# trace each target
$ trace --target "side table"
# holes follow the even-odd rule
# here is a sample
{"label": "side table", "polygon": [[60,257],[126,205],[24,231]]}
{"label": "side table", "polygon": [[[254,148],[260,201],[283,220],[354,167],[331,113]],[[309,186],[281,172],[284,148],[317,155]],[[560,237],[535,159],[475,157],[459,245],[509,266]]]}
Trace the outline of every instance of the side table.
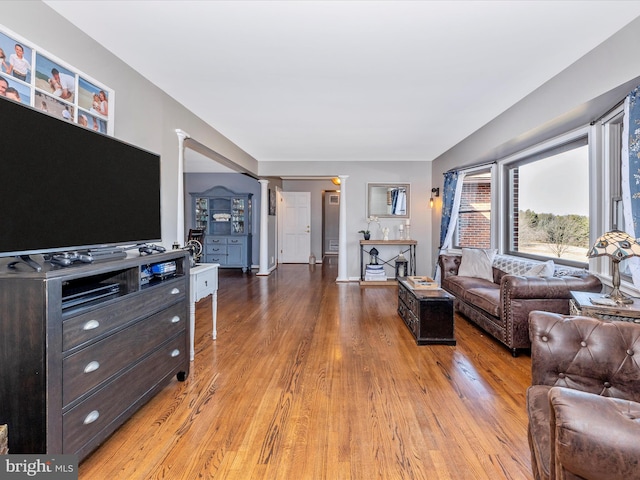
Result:
{"label": "side table", "polygon": [[199,264],[190,269],[190,305],[189,309],[190,317],[190,360],[193,361],[195,353],[194,348],[195,322],[195,306],[198,301],[210,295],[212,304],[212,338],[215,340],[217,336],[217,304],[218,272],[219,264]]}
{"label": "side table", "polygon": [[634,299],[633,304],[620,305],[612,306],[598,305],[591,302],[592,298],[602,297],[602,293],[594,293],[578,291],[571,291],[570,312],[573,315],[581,315],[608,321],[623,321],[636,323],[640,323],[640,299]]}

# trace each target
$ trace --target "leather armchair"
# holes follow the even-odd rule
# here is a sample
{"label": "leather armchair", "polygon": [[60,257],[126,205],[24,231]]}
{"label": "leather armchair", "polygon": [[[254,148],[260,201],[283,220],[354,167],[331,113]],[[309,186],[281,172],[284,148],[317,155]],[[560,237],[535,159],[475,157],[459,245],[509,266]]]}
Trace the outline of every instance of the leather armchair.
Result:
{"label": "leather armchair", "polygon": [[536,480],[576,479],[599,480],[640,480],[640,324],[621,322],[606,322],[591,318],[535,311],[529,317],[531,344],[532,384],[527,391],[528,432],[533,474]]}

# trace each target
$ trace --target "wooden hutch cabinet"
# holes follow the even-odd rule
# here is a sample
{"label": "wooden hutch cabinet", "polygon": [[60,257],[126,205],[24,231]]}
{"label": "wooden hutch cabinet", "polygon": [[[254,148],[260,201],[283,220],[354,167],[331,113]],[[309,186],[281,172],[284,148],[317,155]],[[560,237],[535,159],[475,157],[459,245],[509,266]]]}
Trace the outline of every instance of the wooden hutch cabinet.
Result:
{"label": "wooden hutch cabinet", "polygon": [[216,186],[206,191],[191,194],[192,198],[194,228],[203,230],[204,234],[203,243],[203,263],[218,263],[221,268],[241,268],[245,272],[251,269],[252,257],[252,193],[236,193],[222,186]]}

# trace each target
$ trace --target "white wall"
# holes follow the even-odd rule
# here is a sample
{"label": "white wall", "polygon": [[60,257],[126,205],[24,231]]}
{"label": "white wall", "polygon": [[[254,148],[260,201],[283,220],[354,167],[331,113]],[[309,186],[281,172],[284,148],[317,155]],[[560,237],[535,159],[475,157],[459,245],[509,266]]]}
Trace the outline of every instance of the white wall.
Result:
{"label": "white wall", "polygon": [[[257,161],[136,72],[64,19],[43,3],[38,1],[3,1],[1,5],[2,12],[0,22],[6,27],[40,48],[45,50],[82,72],[115,90],[115,137],[161,155],[162,178],[161,182],[162,224],[163,245],[169,248],[176,239],[181,245],[185,239],[177,239],[178,167],[178,138],[174,130],[182,129],[198,141],[252,172],[257,172]],[[97,2],[96,7],[99,12],[100,6]]]}
{"label": "white wall", "polygon": [[[523,149],[590,123],[598,118],[620,101],[640,82],[640,63],[637,59],[640,42],[640,19],[636,19],[627,26],[492,121],[437,158],[432,163],[433,176],[441,188],[443,181],[442,174],[449,169],[502,158]],[[440,215],[439,210],[432,220],[432,243],[436,249],[439,241]]]}
{"label": "white wall", "polygon": [[[431,240],[432,210],[428,207],[432,181],[429,162],[274,162],[260,162],[259,174],[277,176],[282,175],[306,177],[313,176],[333,177],[348,174],[346,196],[341,195],[341,202],[347,201],[347,276],[354,280],[360,278],[359,241],[363,236],[357,232],[366,228],[367,211],[366,206],[367,183],[409,183],[411,187],[411,236],[419,242],[416,249],[417,265],[417,272],[420,276],[433,274],[432,251],[434,247]],[[312,243],[312,249],[317,255],[321,248],[321,234],[322,203],[319,195],[317,204],[312,204],[312,229],[318,232],[317,243]],[[282,183],[287,191],[293,184],[298,191],[314,191],[305,187],[305,182],[317,182],[313,180],[304,180],[293,183],[287,180]],[[388,226],[394,233],[401,219],[381,219],[382,226]],[[381,233],[372,225],[373,239],[381,239]],[[334,185],[326,179],[322,185],[329,185],[328,189],[334,189]],[[314,187],[315,191],[321,192],[321,189]]]}
{"label": "white wall", "polygon": [[601,45],[491,122],[430,163],[428,158],[424,162],[264,162],[260,163],[152,84],[41,2],[12,0],[2,2],[1,23],[36,45],[115,90],[115,137],[162,155],[162,173],[163,245],[170,246],[176,240],[178,145],[175,129],[182,129],[198,141],[255,174],[263,176],[324,176],[349,175],[347,191],[348,259],[348,276],[357,278],[359,269],[357,231],[365,227],[366,207],[366,182],[411,182],[412,236],[418,240],[418,274],[432,273],[437,247],[440,223],[439,214],[433,215],[427,204],[432,185],[442,187],[442,173],[447,169],[499,157],[594,119],[640,82],[640,64],[637,60],[637,47],[640,43],[640,18],[634,21]]}

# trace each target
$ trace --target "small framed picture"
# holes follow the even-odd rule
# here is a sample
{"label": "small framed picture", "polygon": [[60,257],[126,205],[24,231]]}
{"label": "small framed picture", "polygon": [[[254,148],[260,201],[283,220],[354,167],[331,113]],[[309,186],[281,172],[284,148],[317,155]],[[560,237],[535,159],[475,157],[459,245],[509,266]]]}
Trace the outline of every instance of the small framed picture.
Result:
{"label": "small framed picture", "polygon": [[276,215],[276,194],[275,190],[271,189],[269,189],[269,194],[268,198],[269,202],[268,209],[269,215],[274,216]]}
{"label": "small framed picture", "polygon": [[340,201],[340,196],[336,194],[334,195],[330,195],[329,198],[329,204],[332,205],[339,205]]}

